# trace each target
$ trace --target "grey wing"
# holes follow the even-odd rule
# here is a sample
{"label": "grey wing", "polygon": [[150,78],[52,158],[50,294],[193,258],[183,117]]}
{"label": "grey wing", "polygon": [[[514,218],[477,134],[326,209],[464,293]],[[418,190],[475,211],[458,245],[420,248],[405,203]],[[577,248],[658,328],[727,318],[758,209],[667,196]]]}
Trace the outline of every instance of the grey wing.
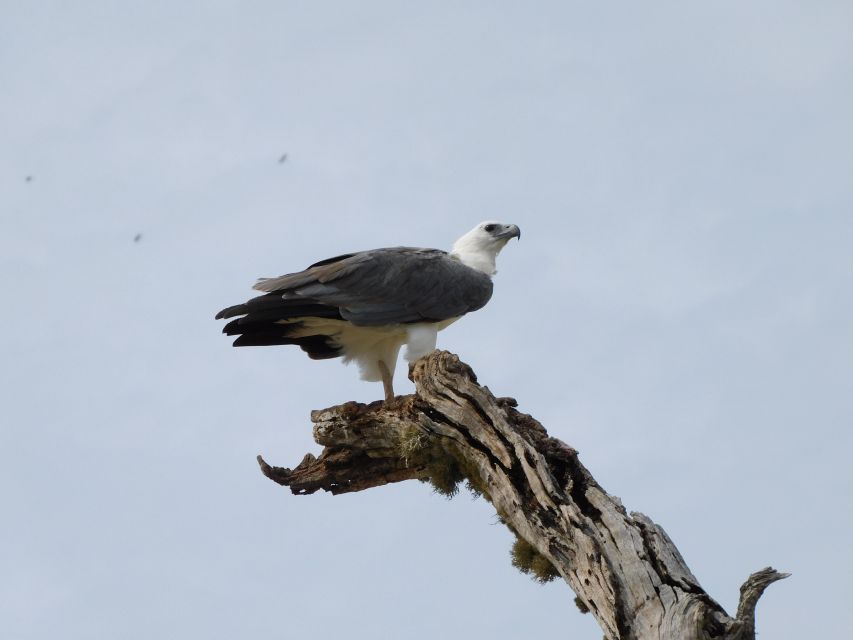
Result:
{"label": "grey wing", "polygon": [[365,326],[426,321],[439,321],[460,316],[485,306],[492,294],[492,282],[488,276],[464,265],[438,250],[397,247],[350,254],[316,264],[302,272],[260,281],[254,288],[263,291],[281,293],[284,298],[308,298],[323,304],[338,307],[342,317],[357,325]]}

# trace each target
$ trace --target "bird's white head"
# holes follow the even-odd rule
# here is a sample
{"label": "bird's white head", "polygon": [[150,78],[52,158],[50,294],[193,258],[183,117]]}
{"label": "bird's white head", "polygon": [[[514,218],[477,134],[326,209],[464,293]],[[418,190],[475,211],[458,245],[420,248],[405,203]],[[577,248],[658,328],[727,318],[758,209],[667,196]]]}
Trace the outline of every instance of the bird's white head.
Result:
{"label": "bird's white head", "polygon": [[470,267],[492,276],[497,272],[495,261],[497,255],[510,239],[514,237],[520,239],[520,228],[513,224],[506,224],[494,221],[485,221],[480,223],[456,241],[451,250],[450,255]]}

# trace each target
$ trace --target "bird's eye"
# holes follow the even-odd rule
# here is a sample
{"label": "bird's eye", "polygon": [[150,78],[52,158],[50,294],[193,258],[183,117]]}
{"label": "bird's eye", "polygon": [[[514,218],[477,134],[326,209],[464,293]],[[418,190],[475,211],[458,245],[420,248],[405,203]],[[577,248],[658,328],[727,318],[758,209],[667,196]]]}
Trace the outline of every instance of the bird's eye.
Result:
{"label": "bird's eye", "polygon": [[497,228],[497,224],[488,224],[483,227],[483,229],[487,232],[492,232]]}

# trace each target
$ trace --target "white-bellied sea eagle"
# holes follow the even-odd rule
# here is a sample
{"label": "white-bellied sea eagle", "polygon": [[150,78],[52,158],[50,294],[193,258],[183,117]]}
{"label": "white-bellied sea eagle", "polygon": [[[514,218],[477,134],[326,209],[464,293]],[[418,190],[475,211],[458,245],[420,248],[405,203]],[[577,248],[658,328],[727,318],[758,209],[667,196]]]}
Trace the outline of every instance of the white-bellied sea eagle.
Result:
{"label": "white-bellied sea eagle", "polygon": [[362,379],[383,382],[386,402],[394,398],[392,379],[400,347],[407,344],[406,359],[412,362],[432,352],[436,346],[437,333],[467,313],[482,308],[492,295],[496,256],[511,238],[520,238],[520,230],[516,225],[487,221],[481,223],[457,240],[449,253],[441,250],[405,247],[382,248],[343,255],[317,262],[303,271],[274,278],[262,278],[252,287],[266,294],[220,311],[215,318],[236,318],[223,327],[224,334],[237,336],[233,346],[297,345],[313,359],[343,358],[344,363],[357,362]]}

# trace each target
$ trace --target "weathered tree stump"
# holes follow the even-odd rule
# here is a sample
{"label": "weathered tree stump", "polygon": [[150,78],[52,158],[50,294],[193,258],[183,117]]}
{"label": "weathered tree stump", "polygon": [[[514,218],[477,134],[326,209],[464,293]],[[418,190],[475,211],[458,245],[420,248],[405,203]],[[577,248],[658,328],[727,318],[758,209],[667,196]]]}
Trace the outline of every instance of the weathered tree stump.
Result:
{"label": "weathered tree stump", "polygon": [[501,519],[519,538],[515,558],[523,570],[533,571],[542,581],[558,574],[574,589],[578,606],[594,615],[608,640],[746,640],[755,638],[755,607],[766,586],[789,575],[768,567],[751,575],[742,586],[738,612],[733,618],[705,592],[664,530],[641,512],[628,513],[618,499],[604,491],[578,459],[577,451],[552,436],[533,418],[517,411],[515,399],[495,397],[478,383],[473,371],[450,352],[436,352],[414,364],[411,374],[417,394],[397,398],[393,403],[347,404],[312,412],[315,440],[326,448],[318,458],[308,454],[294,470],[269,465],[258,455],[263,474],[297,494],[310,494],[321,488],[334,494],[359,491],[393,482],[414,479],[430,481],[443,493],[452,493],[461,480],[492,503]]}

